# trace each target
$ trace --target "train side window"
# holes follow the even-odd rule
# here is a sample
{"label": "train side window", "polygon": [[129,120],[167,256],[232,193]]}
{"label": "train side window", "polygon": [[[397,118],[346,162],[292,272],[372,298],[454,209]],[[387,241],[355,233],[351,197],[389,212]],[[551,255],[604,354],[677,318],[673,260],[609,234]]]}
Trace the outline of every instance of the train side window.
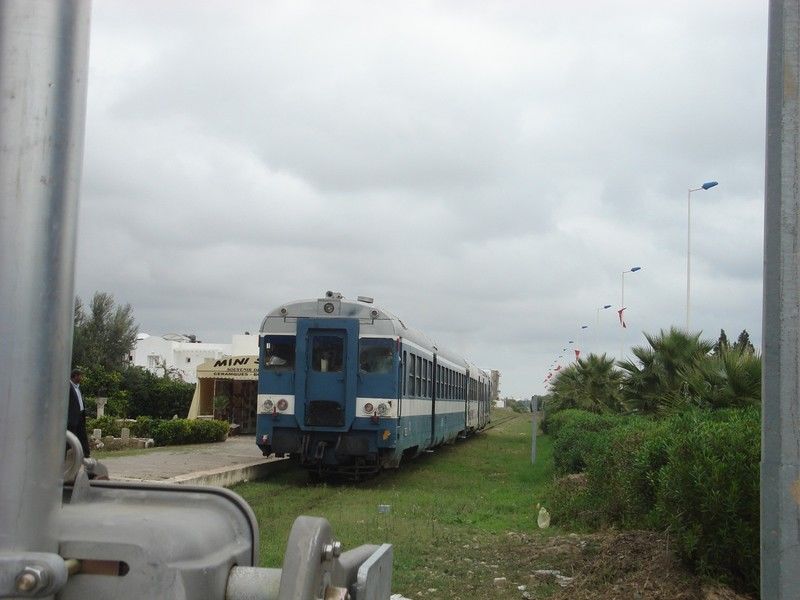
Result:
{"label": "train side window", "polygon": [[417,396],[422,396],[422,357],[418,355],[417,360]]}
{"label": "train side window", "polygon": [[314,335],[312,345],[312,370],[318,372],[341,372],[343,369],[344,355],[344,340],[342,337],[330,335]]}
{"label": "train side window", "polygon": [[409,369],[408,392],[409,396],[415,396],[415,380],[416,362],[414,354],[409,354]]}
{"label": "train side window", "polygon": [[423,363],[423,367],[422,384],[423,388],[421,396],[427,397],[427,388],[428,368],[429,370],[428,364],[428,360],[424,358]]}
{"label": "train side window", "polygon": [[407,392],[407,353],[405,350],[403,353],[403,377],[402,381],[403,389],[403,395],[405,396]]}
{"label": "train side window", "polygon": [[272,371],[290,371],[294,370],[295,364],[295,336],[274,336],[266,338],[265,342],[264,363],[265,369]]}
{"label": "train side window", "polygon": [[427,397],[432,399],[433,397],[432,389],[433,379],[433,363],[429,361],[429,368],[427,380]]}

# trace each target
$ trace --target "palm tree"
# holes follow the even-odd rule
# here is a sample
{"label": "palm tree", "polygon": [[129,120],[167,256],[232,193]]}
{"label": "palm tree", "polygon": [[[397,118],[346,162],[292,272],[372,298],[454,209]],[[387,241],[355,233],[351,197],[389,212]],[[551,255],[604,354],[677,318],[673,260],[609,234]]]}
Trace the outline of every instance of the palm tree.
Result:
{"label": "palm tree", "polygon": [[675,406],[683,403],[687,395],[686,373],[693,365],[707,357],[714,346],[710,341],[700,339],[701,333],[689,334],[672,326],[666,333],[662,328],[658,336],[644,334],[650,347],[634,347],[632,352],[638,361],[623,361],[618,364],[625,374],[623,386],[624,401],[630,410],[645,413],[657,413],[669,410]]}
{"label": "palm tree", "polygon": [[556,377],[551,386],[551,410],[555,411],[568,408],[577,408],[597,413],[608,412],[620,412],[623,408],[621,391],[622,373],[615,368],[614,360],[604,355],[589,354],[585,359],[580,359],[563,370]]}
{"label": "palm tree", "polygon": [[761,356],[748,349],[730,348],[697,362],[682,373],[686,383],[687,393],[685,399],[687,403],[706,408],[730,408],[754,405],[758,406],[761,402]]}

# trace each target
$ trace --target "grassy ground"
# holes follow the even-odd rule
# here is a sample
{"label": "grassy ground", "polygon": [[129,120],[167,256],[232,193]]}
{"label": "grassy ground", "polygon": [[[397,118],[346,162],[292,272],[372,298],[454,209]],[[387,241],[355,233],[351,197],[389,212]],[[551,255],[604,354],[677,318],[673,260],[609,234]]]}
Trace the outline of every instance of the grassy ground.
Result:
{"label": "grassy ground", "polygon": [[[280,567],[291,524],[299,514],[327,517],[346,550],[360,544],[389,542],[394,545],[394,568],[392,590],[415,600],[517,599],[592,600],[596,598],[666,600],[748,600],[744,597],[693,576],[675,558],[669,538],[659,532],[606,530],[580,534],[559,529],[572,526],[553,515],[554,528],[538,530],[536,504],[544,498],[553,481],[552,450],[549,437],[538,437],[536,465],[530,465],[530,415],[499,410],[492,416],[497,426],[469,440],[442,449],[404,465],[400,470],[357,485],[308,484],[306,473],[291,468],[266,481],[243,484],[232,488],[246,499],[255,512],[260,525],[262,566]],[[390,504],[389,514],[378,513],[378,504]]]}
{"label": "grassy ground", "polygon": [[[504,558],[509,551],[509,531],[539,536],[536,505],[552,480],[551,446],[548,437],[538,437],[536,466],[530,464],[530,416],[497,410],[494,421],[509,420],[486,432],[407,463],[398,472],[389,472],[374,480],[354,485],[309,484],[305,473],[293,469],[266,481],[243,484],[232,488],[246,499],[254,510],[261,528],[261,560],[263,566],[279,566],[293,519],[301,514],[325,517],[331,522],[335,534],[347,549],[363,543],[394,543],[394,566],[393,589],[405,594],[447,598],[480,597],[479,590],[492,589],[494,577],[502,575]],[[392,505],[389,514],[378,513],[378,504]],[[520,598],[515,587],[510,597]],[[492,592],[491,597],[505,597]]]}

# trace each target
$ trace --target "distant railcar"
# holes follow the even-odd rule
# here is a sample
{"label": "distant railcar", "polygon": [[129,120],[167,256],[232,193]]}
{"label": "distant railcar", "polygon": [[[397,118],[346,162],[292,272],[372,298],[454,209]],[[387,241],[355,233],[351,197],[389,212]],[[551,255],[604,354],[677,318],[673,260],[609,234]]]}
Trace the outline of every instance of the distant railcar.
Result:
{"label": "distant railcar", "polygon": [[291,455],[307,470],[322,475],[343,475],[355,479],[399,466],[402,460],[484,428],[489,421],[489,410],[492,394],[490,374],[431,342],[425,335],[406,326],[400,319],[372,305],[371,299],[347,300],[340,293],[328,292],[324,298],[291,302],[269,313],[261,323],[256,442],[264,454]]}

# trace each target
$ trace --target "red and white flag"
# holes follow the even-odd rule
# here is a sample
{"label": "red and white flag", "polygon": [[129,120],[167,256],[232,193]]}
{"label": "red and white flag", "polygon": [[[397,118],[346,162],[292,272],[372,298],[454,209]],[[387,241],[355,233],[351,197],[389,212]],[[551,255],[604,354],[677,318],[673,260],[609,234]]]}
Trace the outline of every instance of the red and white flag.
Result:
{"label": "red and white flag", "polygon": [[623,328],[627,327],[625,322],[624,319],[623,313],[626,308],[627,307],[624,307],[617,311],[619,317],[620,323]]}
{"label": "red and white flag", "polygon": [[555,371],[559,371],[561,369],[561,365],[559,365],[553,370]]}
{"label": "red and white flag", "polygon": [[579,358],[580,354],[581,351],[577,349],[575,351],[574,349],[576,360],[580,359]]}

